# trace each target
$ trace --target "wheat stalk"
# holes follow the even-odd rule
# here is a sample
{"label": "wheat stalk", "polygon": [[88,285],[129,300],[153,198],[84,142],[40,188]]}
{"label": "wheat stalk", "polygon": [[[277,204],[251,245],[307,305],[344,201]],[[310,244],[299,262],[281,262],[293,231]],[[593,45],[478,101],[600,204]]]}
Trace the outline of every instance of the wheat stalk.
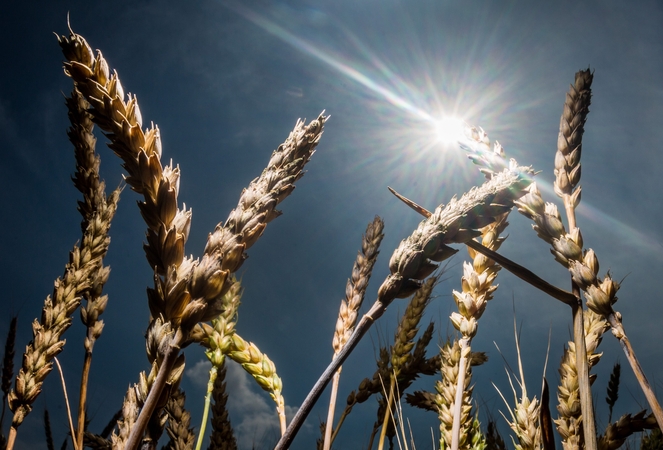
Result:
{"label": "wheat stalk", "polygon": [[[334,352],[333,359],[337,356],[351,335],[357,321],[358,312],[361,307],[374,265],[379,253],[379,246],[382,240],[384,223],[377,215],[372,222],[368,224],[362,240],[362,247],[356,258],[352,271],[351,277],[346,283],[346,299],[342,300],[333,338],[332,345]],[[327,417],[322,448],[326,450],[330,449],[332,440],[333,420],[340,376],[343,367],[339,367],[333,378]]]}

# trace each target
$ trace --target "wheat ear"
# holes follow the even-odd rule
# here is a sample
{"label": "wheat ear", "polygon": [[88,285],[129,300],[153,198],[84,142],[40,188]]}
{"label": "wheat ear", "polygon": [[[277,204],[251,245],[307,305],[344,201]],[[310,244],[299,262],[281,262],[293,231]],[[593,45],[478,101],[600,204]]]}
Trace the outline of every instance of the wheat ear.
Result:
{"label": "wheat ear", "polygon": [[168,443],[164,448],[166,450],[191,450],[195,441],[195,435],[190,425],[190,413],[184,409],[186,397],[183,390],[177,388],[170,396],[164,408],[168,416],[168,423],[166,431],[170,439]]}
{"label": "wheat ear", "polygon": [[228,415],[226,407],[227,397],[225,380],[226,370],[225,365],[218,371],[216,379],[213,384],[213,393],[214,403],[212,407],[212,433],[210,437],[210,442],[208,450],[237,450],[237,444]]}
{"label": "wheat ear", "polygon": [[528,187],[529,193],[515,202],[520,212],[534,221],[533,227],[539,236],[545,241],[551,244],[551,250],[556,260],[568,268],[573,280],[585,294],[587,306],[596,313],[603,316],[611,326],[612,334],[619,340],[623,350],[656,418],[659,425],[663,424],[663,412],[649,383],[646,378],[624,329],[620,313],[615,311],[612,306],[617,300],[616,292],[619,288],[619,284],[613,280],[609,271],[603,279],[598,278],[599,266],[598,258],[592,249],[582,251],[582,236],[579,229],[575,228],[573,232],[567,234],[562,222],[561,217],[554,204],[544,202],[535,184],[533,183]]}
{"label": "wheat ear", "polygon": [[[469,445],[469,440],[467,436],[471,429],[472,419],[470,415],[463,415],[461,411],[466,383],[465,376],[471,377],[471,372],[468,368],[468,360],[471,354],[471,342],[477,331],[479,321],[485,310],[488,301],[493,298],[493,293],[497,288],[494,282],[501,267],[492,260],[470,248],[469,253],[473,260],[472,264],[464,263],[464,274],[462,278],[462,292],[453,291],[453,296],[459,311],[451,314],[452,323],[462,336],[459,342],[461,350],[456,388],[454,418],[451,436],[451,450],[459,450],[461,439]],[[509,211],[496,218],[494,222],[481,229],[482,245],[493,251],[497,251],[504,240],[500,235],[508,225],[507,219]],[[467,418],[465,422],[460,422],[463,417]]]}
{"label": "wheat ear", "polygon": [[46,376],[51,372],[53,358],[61,352],[66,342],[60,338],[72,322],[71,316],[80,304],[81,296],[92,288],[100,275],[103,260],[109,245],[108,231],[119,200],[119,191],[115,191],[91,216],[86,218],[87,224],[82,225],[84,231],[80,247],[75,246],[71,253],[63,277],[56,280],[52,296],[47,297],[44,303],[41,319],[33,321],[33,340],[27,347],[23,357],[23,363],[16,378],[15,389],[8,395],[8,403],[14,415],[6,449],[11,450],[14,445],[17,429],[31,410],[31,405],[39,394]]}
{"label": "wheat ear", "polygon": [[[332,345],[334,352],[333,358],[335,358],[348,340],[357,322],[358,312],[361,307],[374,265],[379,253],[379,246],[383,237],[384,222],[377,215],[372,222],[368,224],[362,240],[362,247],[356,258],[352,271],[351,278],[346,282],[346,298],[342,300],[333,338]],[[327,417],[322,448],[326,450],[330,450],[332,439],[333,421],[340,377],[342,367],[338,368],[333,378]]]}
{"label": "wheat ear", "polygon": [[467,373],[463,380],[463,395],[460,408],[455,405],[457,388],[460,381],[459,367],[462,352],[458,340],[452,342],[448,340],[440,349],[437,360],[441,375],[441,379],[436,381],[435,386],[436,393],[417,391],[415,395],[408,398],[408,403],[418,407],[430,410],[437,413],[440,426],[440,438],[439,445],[441,449],[449,448],[452,437],[453,421],[457,410],[460,410],[462,427],[459,436],[459,444],[461,448],[476,450],[485,450],[486,438],[481,432],[478,419],[471,417],[472,410],[471,397],[473,388],[469,385],[471,378],[471,367],[480,365],[487,361],[487,355],[482,352],[472,352],[465,367]]}
{"label": "wheat ear", "polygon": [[615,363],[615,364],[611,373],[607,389],[607,393],[606,402],[609,407],[609,413],[608,422],[611,422],[613,408],[615,404],[618,399],[621,367],[620,363]]}
{"label": "wheat ear", "polygon": [[[128,449],[136,448],[155,409],[157,400],[172,373],[181,373],[183,361],[178,354],[196,323],[214,318],[221,312],[221,297],[228,288],[227,276],[236,270],[245,258],[244,251],[258,239],[268,222],[279,215],[274,207],[292,192],[295,181],[303,175],[303,167],[311,156],[319,140],[326,117],[321,116],[306,127],[300,121],[285,143],[274,152],[267,168],[242,194],[239,204],[224,225],[219,225],[209,238],[202,261],[184,259],[184,246],[189,230],[191,211],[178,210],[179,168],[161,166],[161,146],[158,128],[153,127],[143,132],[141,115],[135,96],[128,96],[127,103],[117,73],[110,74],[107,63],[99,51],[95,57],[83,37],[71,32],[69,37],[61,36],[59,40],[66,58],[65,70],[92,106],[94,120],[110,136],[112,149],[121,158],[128,173],[127,182],[137,192],[144,195],[144,202],[138,203],[148,227],[145,249],[148,261],[155,270],[155,287],[147,292],[153,320],[150,331],[157,346],[165,352],[159,359],[151,359],[153,366],[146,383],[139,383],[139,399],[144,404],[134,432],[129,436]],[[149,350],[148,355],[160,355]]]}
{"label": "wheat ear", "polygon": [[[104,182],[100,180],[99,174],[100,156],[95,152],[96,142],[93,132],[94,127],[91,116],[87,111],[89,104],[75,88],[66,100],[68,114],[71,125],[67,133],[70,140],[74,147],[77,169],[73,179],[75,186],[83,195],[83,201],[79,201],[79,211],[83,217],[81,226],[84,231],[87,224],[100,209],[108,208]],[[84,293],[85,304],[80,307],[81,320],[86,327],[86,336],[84,342],[84,348],[85,352],[80,385],[77,426],[76,433],[72,438],[75,447],[82,448],[85,428],[85,413],[88,381],[94,343],[102,333],[104,322],[98,318],[104,312],[109,298],[101,293],[111,270],[108,266],[101,266],[98,271],[96,277],[92,282],[90,289]],[[121,190],[119,187],[112,195],[118,197]]]}
{"label": "wheat ear", "polygon": [[[60,36],[59,41],[66,59],[64,72],[73,79],[76,87],[90,104],[93,119],[107,135],[111,141],[109,145],[122,160],[129,175],[126,180],[133,190],[144,196],[144,201],[139,203],[142,215],[148,225],[147,242],[144,246],[148,261],[155,271],[155,288],[147,291],[153,321],[148,332],[157,346],[147,353],[153,368],[143,383],[139,383],[137,400],[143,407],[138,424],[140,437],[135,435],[127,446],[131,449],[135,448],[156,406],[155,401],[146,404],[148,393],[153,387],[160,393],[166,382],[166,377],[173,372],[182,373],[174,364],[183,365],[183,359],[178,358],[179,347],[189,328],[180,326],[181,322],[187,325],[198,318],[200,311],[190,308],[190,294],[186,288],[191,264],[184,264],[184,247],[189,231],[191,212],[179,210],[177,203],[177,196],[179,188],[179,168],[161,166],[161,142],[158,128],[154,127],[142,132],[142,116],[135,96],[128,95],[126,103],[123,87],[116,73],[110,74],[109,67],[100,51],[95,57],[86,40],[70,30],[70,37]],[[157,385],[157,376],[163,364],[163,374]],[[165,331],[160,335],[155,334],[155,330]]]}
{"label": "wheat ear", "polygon": [[[575,81],[567,94],[561,119],[554,165],[554,191],[563,201],[570,231],[576,230],[576,221],[575,210],[580,202],[581,188],[578,184],[581,174],[581,166],[580,162],[582,147],[582,137],[591,99],[591,85],[593,77],[589,70],[576,72]],[[588,450],[596,450],[596,431],[589,377],[589,365],[585,356],[586,352],[583,327],[584,321],[582,303],[580,299],[580,290],[576,283],[572,280],[572,293],[578,297],[579,301],[572,305],[572,310],[574,341],[577,349],[576,356],[576,363],[581,406],[583,417],[583,427],[585,443]]]}
{"label": "wheat ear", "polygon": [[9,329],[5,343],[2,365],[2,370],[1,387],[3,394],[2,403],[2,413],[0,417],[0,435],[2,432],[6,407],[6,401],[11,388],[11,382],[14,377],[14,367],[15,345],[17,329],[17,316],[13,316],[10,321]]}
{"label": "wheat ear", "polygon": [[646,411],[644,410],[634,415],[628,414],[623,415],[615,422],[609,424],[604,433],[598,440],[598,450],[615,450],[621,447],[627,438],[633,434],[648,429],[660,429],[657,424],[655,417],[651,414],[645,416]]}
{"label": "wheat ear", "polygon": [[232,349],[232,336],[235,332],[235,328],[237,317],[237,311],[240,304],[242,291],[240,282],[233,277],[231,278],[232,286],[224,295],[224,311],[216,318],[212,320],[211,326],[204,323],[196,325],[192,333],[192,338],[206,348],[205,354],[212,364],[210,371],[201,427],[195,449],[200,450],[204,438],[211,398],[219,371],[224,369],[225,357]]}
{"label": "wheat ear", "polygon": [[392,255],[389,265],[390,273],[378,290],[378,299],[360,321],[344,349],[326,369],[308,395],[276,447],[280,450],[288,447],[306,417],[337,369],[344,361],[374,321],[379,318],[394,299],[407,297],[420,287],[420,281],[430,275],[438,266],[433,263],[445,260],[457,251],[446,244],[464,243],[479,235],[478,229],[494,221],[496,217],[512,208],[515,200],[523,195],[525,189],[531,182],[532,169],[528,167],[521,167],[512,159],[508,170],[499,173],[481,186],[473,188],[459,199],[454,198],[446,205],[439,206],[431,216],[423,220],[412,234],[400,243]]}

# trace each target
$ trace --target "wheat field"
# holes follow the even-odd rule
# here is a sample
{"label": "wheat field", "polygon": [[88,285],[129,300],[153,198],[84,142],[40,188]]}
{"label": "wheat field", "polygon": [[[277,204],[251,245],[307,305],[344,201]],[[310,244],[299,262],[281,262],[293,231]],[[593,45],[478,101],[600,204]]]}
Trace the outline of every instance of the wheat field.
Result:
{"label": "wheat field", "polygon": [[[48,440],[80,449],[83,441],[94,448],[196,447],[231,448],[275,448],[325,448],[323,421],[333,418],[326,435],[333,448],[413,447],[422,448],[501,448],[495,426],[508,448],[616,448],[661,445],[640,432],[656,428],[660,327],[656,276],[661,260],[657,127],[660,63],[643,55],[661,50],[649,34],[658,9],[621,14],[615,5],[603,11],[606,20],[642,30],[619,40],[581,8],[576,18],[525,9],[500,16],[492,34],[454,42],[463,26],[476,27],[468,12],[427,3],[376,10],[376,23],[366,27],[346,9],[204,3],[199,8],[150,2],[112,12],[103,6],[69,5],[71,30],[62,7],[43,4],[27,36],[6,50],[16,63],[0,77],[6,161],[3,182],[8,215],[3,224],[5,296],[0,334],[9,337],[3,364],[3,436],[16,448],[48,448]],[[537,51],[554,17],[564,17],[572,30],[587,28],[585,44],[562,40],[569,54]],[[330,389],[325,389],[302,426],[307,394],[330,361],[348,358],[332,382],[336,408],[330,410]],[[439,119],[453,113],[467,121],[462,134],[447,142]],[[402,406],[403,428],[390,422],[385,403]],[[27,22],[26,12],[15,6],[7,33]],[[65,403],[54,355],[61,365],[70,404]],[[541,404],[544,364],[550,402]],[[394,30],[383,42],[369,31]],[[488,6],[482,24],[502,9]],[[573,349],[581,345],[590,357],[577,359]],[[582,293],[584,310],[573,306]],[[82,398],[90,423],[79,411]],[[640,62],[643,71],[626,70]]]}

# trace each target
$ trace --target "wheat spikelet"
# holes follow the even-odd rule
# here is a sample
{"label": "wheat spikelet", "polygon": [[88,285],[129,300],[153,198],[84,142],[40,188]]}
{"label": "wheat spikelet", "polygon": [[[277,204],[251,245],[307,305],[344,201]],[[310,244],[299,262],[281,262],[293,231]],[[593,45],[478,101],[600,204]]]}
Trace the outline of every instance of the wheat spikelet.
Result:
{"label": "wheat spikelet", "polygon": [[465,150],[469,159],[480,168],[480,172],[484,174],[487,179],[491,179],[495,174],[509,168],[509,161],[506,160],[503,147],[496,140],[491,149],[491,142],[486,132],[481,128],[467,126],[463,128],[463,133],[459,142],[461,148]]}
{"label": "wheat spikelet", "polygon": [[217,379],[214,382],[213,394],[214,402],[212,408],[212,430],[208,450],[237,450],[237,445],[226,407],[227,397],[225,380],[226,370],[225,365],[218,371]]}
{"label": "wheat spikelet", "polygon": [[184,409],[186,397],[183,390],[177,388],[170,396],[166,404],[165,409],[168,416],[168,423],[166,431],[170,439],[164,449],[169,450],[187,450],[192,449],[195,441],[195,435],[190,425],[190,413]]}
{"label": "wheat spikelet", "polygon": [[657,424],[656,419],[653,414],[646,415],[644,410],[634,415],[628,414],[621,416],[619,420],[608,425],[603,435],[598,438],[598,446],[599,450],[615,450],[622,446],[627,438],[633,434],[648,429],[660,429]]}
{"label": "wheat spikelet", "polygon": [[122,408],[122,418],[117,421],[117,434],[114,430],[111,436],[112,450],[124,450],[126,446],[126,442],[129,438],[130,432],[138,417],[139,408],[134,387],[130,386],[125,396]]}

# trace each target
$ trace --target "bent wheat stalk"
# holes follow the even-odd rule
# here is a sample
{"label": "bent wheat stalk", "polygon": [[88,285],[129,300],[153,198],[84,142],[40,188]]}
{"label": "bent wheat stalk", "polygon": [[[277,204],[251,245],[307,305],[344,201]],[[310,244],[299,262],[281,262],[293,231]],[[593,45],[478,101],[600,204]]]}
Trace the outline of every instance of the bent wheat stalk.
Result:
{"label": "bent wheat stalk", "polygon": [[514,201],[524,194],[524,189],[530,184],[533,171],[530,167],[522,167],[512,160],[508,169],[499,173],[479,187],[475,187],[458,199],[454,198],[446,205],[440,205],[431,216],[423,220],[410,236],[401,242],[392,255],[389,266],[391,272],[379,288],[377,300],[367,313],[363,316],[345,347],[323,373],[310,392],[275,448],[281,450],[288,448],[308,414],[335,372],[351,352],[376,319],[382,316],[389,305],[394,299],[407,297],[420,287],[420,281],[429,276],[438,266],[433,262],[441,262],[457,252],[446,244],[464,243],[481,234],[476,230],[494,221],[496,217],[510,210],[514,206]]}

